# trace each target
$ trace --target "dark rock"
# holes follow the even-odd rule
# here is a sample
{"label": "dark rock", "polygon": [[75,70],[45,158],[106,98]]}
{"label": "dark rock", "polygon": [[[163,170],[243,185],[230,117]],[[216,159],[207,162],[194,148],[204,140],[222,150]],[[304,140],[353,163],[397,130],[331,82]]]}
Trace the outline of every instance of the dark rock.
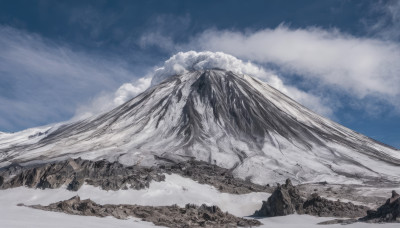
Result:
{"label": "dark rock", "polygon": [[100,187],[105,190],[132,189],[138,189],[148,188],[151,181],[164,181],[165,177],[162,173],[176,174],[190,178],[202,184],[208,184],[214,186],[222,192],[237,194],[243,194],[253,192],[272,192],[272,188],[265,186],[254,184],[248,181],[233,177],[231,170],[219,167],[215,165],[205,162],[192,160],[180,162],[167,161],[170,163],[162,164],[158,167],[128,166],[124,166],[117,162],[109,162],[105,160],[95,161],[83,160],[79,158],[69,160],[37,165],[28,167],[24,167],[13,165],[0,170],[0,176],[3,181],[0,189],[12,188],[14,187],[25,186],[33,188],[49,188],[53,189],[66,185],[68,190],[76,191],[85,183],[91,185]]}
{"label": "dark rock", "polygon": [[[3,189],[25,186],[27,187],[44,189],[49,188],[53,189],[66,185],[68,190],[76,191],[85,183],[100,187],[105,190],[114,190],[131,188],[136,189],[148,188],[151,181],[164,181],[165,177],[159,170],[147,167],[135,166],[124,166],[117,162],[109,162],[105,160],[97,161],[89,161],[78,158],[46,164],[42,164],[31,167],[23,167],[16,170],[14,166],[1,170],[0,177],[4,180],[0,188]],[[8,178],[6,181],[4,177]]]}
{"label": "dark rock", "polygon": [[322,198],[317,193],[313,193],[310,199],[305,200],[301,197],[300,192],[297,187],[293,186],[289,178],[284,185],[279,185],[268,199],[269,200],[263,202],[261,209],[255,212],[255,216],[263,217],[282,216],[295,213],[302,214],[308,214],[323,217],[344,217],[353,218],[365,216],[367,211],[370,208],[363,206],[355,205],[351,203],[345,203],[338,201],[333,201]]}
{"label": "dark rock", "polygon": [[[234,177],[231,170],[220,167],[219,166],[202,161],[192,160],[187,161],[174,163],[173,161],[168,161],[171,162],[158,166],[162,172],[179,174],[179,175],[190,178],[202,184],[207,184],[216,187],[219,191],[233,194],[244,194],[252,192],[272,192],[273,190],[271,187],[252,183],[248,179],[244,180]],[[157,160],[162,158],[156,157]]]}
{"label": "dark rock", "polygon": [[392,196],[389,200],[389,203],[392,203],[395,202],[398,198],[399,200],[400,196],[394,189],[392,192]]}
{"label": "dark rock", "polygon": [[126,219],[131,216],[139,218],[145,221],[152,222],[156,225],[162,226],[173,227],[235,227],[240,226],[247,227],[258,226],[262,224],[257,220],[240,218],[227,213],[222,212],[220,208],[216,206],[208,206],[204,204],[199,206],[188,204],[183,208],[176,205],[168,206],[160,206],[156,207],[150,206],[128,205],[100,205],[94,202],[89,199],[85,200],[81,200],[79,196],[76,196],[71,199],[51,204],[47,206],[35,205],[29,206],[29,207],[42,210],[60,212],[75,215],[94,216],[101,217],[112,216],[118,219]]}
{"label": "dark rock", "polygon": [[359,220],[355,219],[333,219],[335,220],[330,220],[318,223],[318,225],[328,225],[337,224],[346,225],[355,223]]}
{"label": "dark rock", "polygon": [[296,212],[302,215],[303,211],[303,200],[301,197],[298,189],[292,185],[291,181],[287,178],[285,185],[279,185],[276,189],[268,199],[267,201],[263,201],[263,204],[261,209],[255,212],[254,216],[263,217],[282,216],[292,214]]}
{"label": "dark rock", "polygon": [[84,179],[82,178],[80,178],[76,176],[74,176],[74,179],[68,184],[67,189],[67,190],[74,191],[78,191],[81,186],[83,185],[84,181]]}
{"label": "dark rock", "polygon": [[368,207],[359,205],[355,205],[350,202],[346,203],[338,201],[334,201],[328,200],[319,196],[315,193],[311,194],[311,198],[306,200],[303,205],[304,213],[306,214],[313,215],[321,217],[337,217],[356,218],[364,216],[367,214]]}
{"label": "dark rock", "polygon": [[360,219],[360,221],[373,223],[394,222],[400,222],[400,198],[399,194],[394,191],[392,191],[392,197],[388,199],[387,200],[384,205],[380,206],[377,210],[370,210],[367,212],[367,216],[364,217]]}

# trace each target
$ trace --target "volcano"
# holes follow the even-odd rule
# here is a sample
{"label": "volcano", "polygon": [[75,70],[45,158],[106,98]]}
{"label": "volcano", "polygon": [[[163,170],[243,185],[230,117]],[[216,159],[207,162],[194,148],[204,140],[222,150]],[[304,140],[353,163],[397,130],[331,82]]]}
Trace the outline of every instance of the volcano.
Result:
{"label": "volcano", "polygon": [[233,170],[235,176],[261,184],[281,182],[288,177],[297,183],[327,181],[333,183],[365,183],[373,181],[400,181],[400,151],[390,147],[340,125],[309,110],[276,89],[254,77],[218,67],[200,68],[190,67],[182,73],[153,79],[153,85],[144,92],[109,112],[86,119],[70,123],[12,134],[2,134],[0,138],[0,163],[2,167],[15,163],[26,165],[79,157],[92,160],[106,159],[128,165],[138,164],[145,166],[151,166],[167,160],[200,160]]}

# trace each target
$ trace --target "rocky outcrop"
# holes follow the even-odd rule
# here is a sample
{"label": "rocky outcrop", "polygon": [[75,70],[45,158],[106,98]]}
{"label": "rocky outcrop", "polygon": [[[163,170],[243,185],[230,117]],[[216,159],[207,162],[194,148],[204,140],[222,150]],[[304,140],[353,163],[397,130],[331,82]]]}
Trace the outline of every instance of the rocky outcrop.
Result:
{"label": "rocky outcrop", "polygon": [[373,223],[392,222],[400,222],[400,196],[396,191],[392,191],[392,197],[387,200],[384,205],[380,206],[377,210],[370,210],[367,212],[367,216],[364,217],[360,219],[360,221]]}
{"label": "rocky outcrop", "polygon": [[117,162],[109,162],[105,160],[96,161],[83,160],[79,158],[69,160],[24,167],[17,165],[12,165],[6,168],[0,169],[0,189],[3,189],[24,186],[32,188],[58,188],[64,185],[71,191],[76,191],[85,183],[91,185],[98,186],[105,190],[131,189],[141,189],[149,187],[150,181],[162,181],[166,179],[163,173],[176,174],[190,178],[202,184],[208,184],[216,187],[219,191],[234,194],[244,194],[252,192],[273,192],[271,187],[254,184],[249,181],[233,177],[231,170],[219,167],[206,162],[193,160],[177,162],[171,160],[160,165],[152,167],[134,166],[124,166]]}
{"label": "rocky outcrop", "polygon": [[154,223],[155,225],[178,228],[182,227],[236,227],[238,226],[249,227],[262,225],[259,221],[251,219],[246,219],[237,217],[228,213],[223,212],[216,206],[207,206],[204,204],[199,206],[188,204],[183,208],[176,205],[168,206],[158,206],[120,205],[101,205],[94,202],[89,199],[85,200],[81,200],[78,195],[71,199],[51,204],[47,206],[35,205],[29,206],[29,207],[42,210],[60,212],[75,215],[94,216],[101,217],[112,216],[118,219],[126,219],[132,216],[135,217],[140,218],[145,221]]}
{"label": "rocky outcrop", "polygon": [[384,205],[380,206],[377,210],[368,210],[366,216],[358,219],[344,219],[346,220],[338,219],[326,221],[319,223],[323,225],[330,224],[340,224],[344,225],[358,222],[377,223],[400,223],[400,195],[396,191],[392,191],[392,197],[387,200]]}
{"label": "rocky outcrop", "polygon": [[344,203],[346,202],[334,201],[328,200],[319,196],[315,192],[309,199],[304,202],[303,207],[305,214],[313,215],[321,217],[334,217],[355,218],[364,217],[367,213],[368,207],[360,205],[356,205],[350,202]]}
{"label": "rocky outcrop", "polygon": [[137,166],[124,166],[116,162],[109,162],[104,160],[98,161],[89,161],[78,158],[47,164],[43,164],[31,167],[12,166],[2,170],[0,174],[3,181],[0,185],[0,189],[12,188],[22,186],[45,189],[46,188],[54,189],[66,185],[68,190],[76,191],[85,183],[95,186],[98,186],[105,190],[131,189],[142,189],[148,187],[151,181],[163,181],[166,177],[160,173],[160,169]]}
{"label": "rocky outcrop", "polygon": [[299,214],[306,214],[323,217],[340,217],[355,218],[365,216],[367,211],[370,208],[359,205],[355,205],[349,202],[346,203],[338,201],[332,201],[321,197],[316,194],[312,194],[310,198],[306,200],[302,198],[297,187],[292,185],[291,181],[287,179],[285,184],[279,185],[268,199],[267,201],[263,201],[263,204],[260,210],[256,211],[254,215],[260,217],[265,217],[282,216],[296,213]]}
{"label": "rocky outcrop", "polygon": [[192,160],[182,162],[175,162],[171,161],[159,166],[162,172],[179,174],[179,175],[190,178],[202,184],[206,184],[211,185],[217,188],[220,192],[224,192],[234,194],[244,194],[252,192],[267,192],[271,193],[274,189],[268,186],[255,184],[248,180],[244,180],[234,177],[231,170],[212,164],[202,161]]}
{"label": "rocky outcrop", "polygon": [[294,187],[289,179],[287,179],[285,184],[279,185],[276,189],[268,199],[267,201],[263,201],[263,204],[261,209],[255,212],[255,216],[261,217],[265,217],[282,216],[292,214],[296,212],[302,215],[303,211],[303,204],[304,202],[300,195],[299,190],[295,187]]}

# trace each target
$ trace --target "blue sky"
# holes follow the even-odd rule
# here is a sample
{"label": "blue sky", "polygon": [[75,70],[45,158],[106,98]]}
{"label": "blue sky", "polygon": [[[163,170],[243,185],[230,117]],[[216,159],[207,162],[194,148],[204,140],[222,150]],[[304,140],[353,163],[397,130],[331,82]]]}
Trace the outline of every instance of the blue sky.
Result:
{"label": "blue sky", "polygon": [[[108,100],[125,83],[125,88],[143,88],[143,77],[152,73],[155,66],[159,66],[172,55],[179,51],[197,50],[222,51],[275,72],[285,84],[295,87],[317,99],[313,100],[303,99],[302,103],[314,110],[354,130],[395,147],[400,148],[400,25],[400,1],[392,1],[309,0],[301,1],[160,1],[34,1],[6,0],[0,2],[0,131],[11,132],[70,119],[87,110],[101,111]],[[135,93],[128,93],[123,96],[129,96]]]}

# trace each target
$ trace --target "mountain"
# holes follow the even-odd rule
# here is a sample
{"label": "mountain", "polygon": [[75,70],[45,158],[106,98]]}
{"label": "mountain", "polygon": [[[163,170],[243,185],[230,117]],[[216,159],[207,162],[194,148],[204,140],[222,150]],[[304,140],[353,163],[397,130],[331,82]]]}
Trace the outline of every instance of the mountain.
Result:
{"label": "mountain", "polygon": [[60,126],[29,130],[22,133],[0,135],[0,165],[4,167],[12,163],[27,164],[65,159],[71,157],[95,160],[106,159],[128,165],[137,164],[148,166],[167,160],[199,159],[226,168],[230,168],[236,176],[249,179],[256,183],[263,184],[281,182],[288,177],[297,183],[327,181],[333,183],[356,183],[400,181],[400,151],[385,145],[333,122],[314,113],[267,84],[253,77],[223,69],[211,68],[207,69],[190,69],[183,73],[164,78],[141,94],[122,105],[104,114]]}

